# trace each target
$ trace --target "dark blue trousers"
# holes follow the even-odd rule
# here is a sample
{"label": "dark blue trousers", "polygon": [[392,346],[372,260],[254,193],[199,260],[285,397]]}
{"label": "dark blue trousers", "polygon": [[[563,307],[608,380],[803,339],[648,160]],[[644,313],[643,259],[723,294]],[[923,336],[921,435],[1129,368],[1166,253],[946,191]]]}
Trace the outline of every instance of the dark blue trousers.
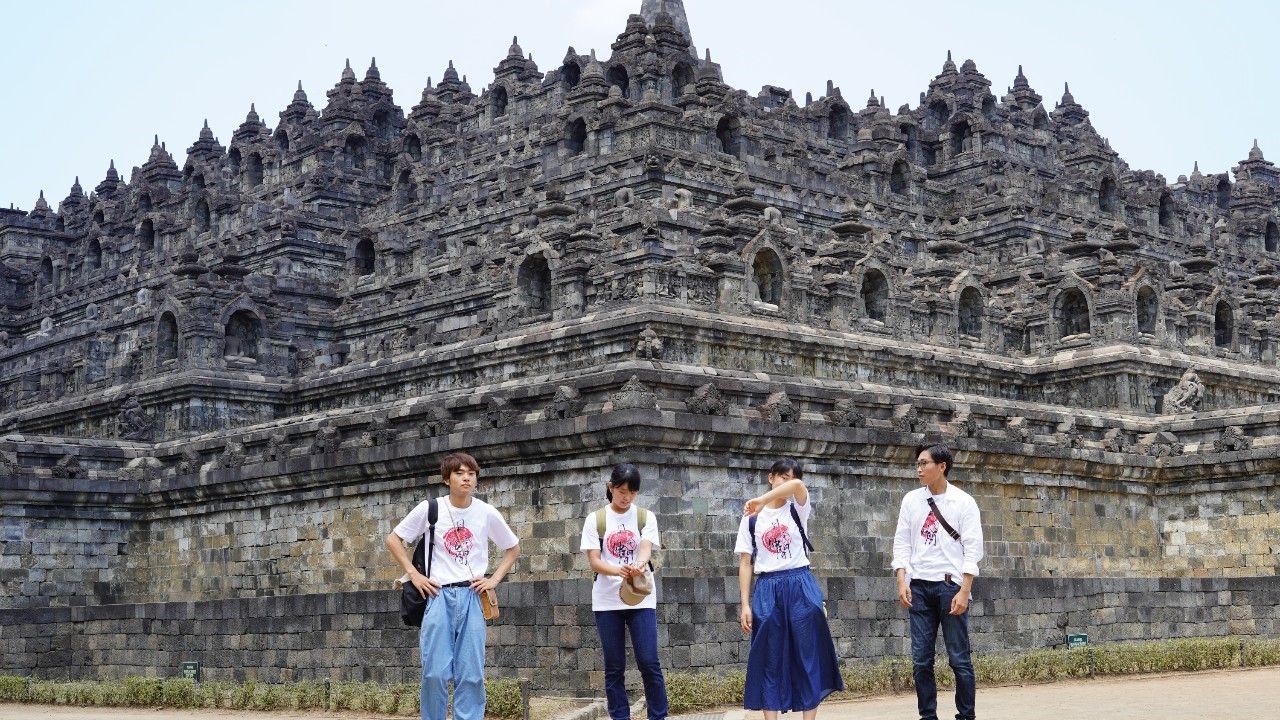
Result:
{"label": "dark blue trousers", "polygon": [[598,611],[594,613],[603,652],[606,699],[611,720],[630,720],[630,703],[625,686],[626,652],[625,632],[629,632],[644,686],[648,720],[663,720],[668,714],[668,702],[664,678],[658,654],[656,611],[650,608],[625,610]]}
{"label": "dark blue trousers", "polygon": [[938,629],[942,629],[949,664],[955,676],[957,720],[973,720],[975,716],[976,679],[972,663],[968,630],[968,611],[961,615],[950,615],[951,600],[961,588],[956,582],[911,580],[912,605],[909,612],[910,623],[914,682],[917,695],[919,715],[922,720],[937,720],[937,688],[934,671],[935,647]]}

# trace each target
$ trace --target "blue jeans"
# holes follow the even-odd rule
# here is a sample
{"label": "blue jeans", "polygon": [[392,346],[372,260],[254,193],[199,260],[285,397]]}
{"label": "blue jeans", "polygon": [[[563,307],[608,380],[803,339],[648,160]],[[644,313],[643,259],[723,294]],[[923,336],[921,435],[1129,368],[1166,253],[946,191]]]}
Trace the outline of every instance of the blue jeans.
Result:
{"label": "blue jeans", "polygon": [[950,615],[951,600],[961,588],[956,582],[911,580],[912,605],[909,612],[913,667],[913,678],[917,696],[919,713],[922,720],[937,720],[937,688],[934,671],[934,656],[938,627],[942,628],[949,664],[953,671],[956,683],[955,700],[958,720],[972,720],[975,716],[976,680],[972,663],[968,633],[968,611],[961,615]]}
{"label": "blue jeans", "polygon": [[629,632],[636,657],[636,662],[642,676],[649,720],[662,720],[667,716],[668,702],[664,678],[658,654],[656,611],[650,608],[639,609],[600,611],[594,613],[596,625],[603,650],[606,699],[611,720],[629,720],[631,715],[629,698],[625,686],[626,652],[624,631]]}
{"label": "blue jeans", "polygon": [[483,720],[486,706],[484,672],[486,625],[477,594],[467,587],[444,587],[436,598],[428,598],[420,634],[420,654],[422,666],[421,701],[421,720],[446,720],[448,705],[448,683],[453,682],[453,720]]}

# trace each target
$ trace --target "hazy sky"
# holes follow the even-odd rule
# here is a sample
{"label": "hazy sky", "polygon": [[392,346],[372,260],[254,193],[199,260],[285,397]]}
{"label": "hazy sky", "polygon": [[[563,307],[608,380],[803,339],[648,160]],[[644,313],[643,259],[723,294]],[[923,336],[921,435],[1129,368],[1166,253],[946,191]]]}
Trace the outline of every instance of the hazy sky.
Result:
{"label": "hazy sky", "polygon": [[[474,0],[470,2],[358,2],[267,0],[87,2],[0,0],[0,65],[7,77],[0,107],[0,206],[30,209],[41,189],[56,208],[78,174],[87,192],[103,178],[111,158],[124,176],[145,162],[156,133],[181,165],[205,118],[225,146],[253,102],[265,123],[273,127],[299,81],[319,110],[348,57],[360,78],[375,55],[382,77],[406,112],[417,103],[429,77],[438,82],[451,58],[478,95],[515,36],[544,72],[557,68],[570,45],[582,53],[594,47],[602,60],[641,0]],[[1133,168],[1157,170],[1171,182],[1198,160],[1204,173],[1226,171],[1246,156],[1255,137],[1273,160],[1280,161],[1280,104],[1276,91],[1276,40],[1280,3],[1126,0],[1055,2],[946,1],[684,0],[695,43],[722,65],[726,83],[755,94],[764,83],[788,87],[801,103],[807,91],[819,97],[831,78],[856,110],[874,87],[892,109],[917,101],[951,50],[957,64],[971,57],[1001,97],[1020,65],[1051,111],[1067,82],[1098,130]]]}

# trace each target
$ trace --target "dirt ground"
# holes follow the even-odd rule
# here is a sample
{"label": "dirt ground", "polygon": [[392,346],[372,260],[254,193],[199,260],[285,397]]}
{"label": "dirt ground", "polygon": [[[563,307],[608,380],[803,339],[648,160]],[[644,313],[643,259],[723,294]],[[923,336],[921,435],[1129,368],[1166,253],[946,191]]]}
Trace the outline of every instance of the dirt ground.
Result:
{"label": "dirt ground", "polygon": [[[1011,687],[979,688],[977,700],[978,718],[988,719],[1052,718],[1056,720],[1226,720],[1275,717],[1280,710],[1280,668],[1256,669],[1158,675]],[[155,710],[8,705],[0,704],[0,720],[261,720],[272,718],[296,718],[346,720],[383,720],[386,716],[346,713]],[[818,713],[821,720],[909,720],[916,717],[914,695],[895,696],[824,704]],[[699,713],[725,713],[724,720],[760,720],[762,714],[729,709]],[[939,699],[940,718],[954,715],[952,695],[943,692]]]}

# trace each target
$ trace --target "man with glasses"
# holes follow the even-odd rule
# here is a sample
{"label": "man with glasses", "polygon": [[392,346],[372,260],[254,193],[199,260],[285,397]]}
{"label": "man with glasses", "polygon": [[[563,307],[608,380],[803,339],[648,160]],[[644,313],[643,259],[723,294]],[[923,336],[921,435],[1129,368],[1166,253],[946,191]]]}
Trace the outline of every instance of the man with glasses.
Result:
{"label": "man with glasses", "polygon": [[934,656],[938,628],[942,629],[949,662],[956,679],[957,720],[975,719],[976,684],[968,634],[968,610],[973,579],[979,574],[978,563],[983,559],[983,538],[979,508],[970,495],[948,482],[947,475],[954,461],[950,449],[942,443],[925,443],[916,448],[916,471],[921,487],[907,493],[902,501],[893,546],[892,567],[896,575],[898,601],[909,609],[914,682],[921,720],[937,720],[937,689],[934,671]]}

